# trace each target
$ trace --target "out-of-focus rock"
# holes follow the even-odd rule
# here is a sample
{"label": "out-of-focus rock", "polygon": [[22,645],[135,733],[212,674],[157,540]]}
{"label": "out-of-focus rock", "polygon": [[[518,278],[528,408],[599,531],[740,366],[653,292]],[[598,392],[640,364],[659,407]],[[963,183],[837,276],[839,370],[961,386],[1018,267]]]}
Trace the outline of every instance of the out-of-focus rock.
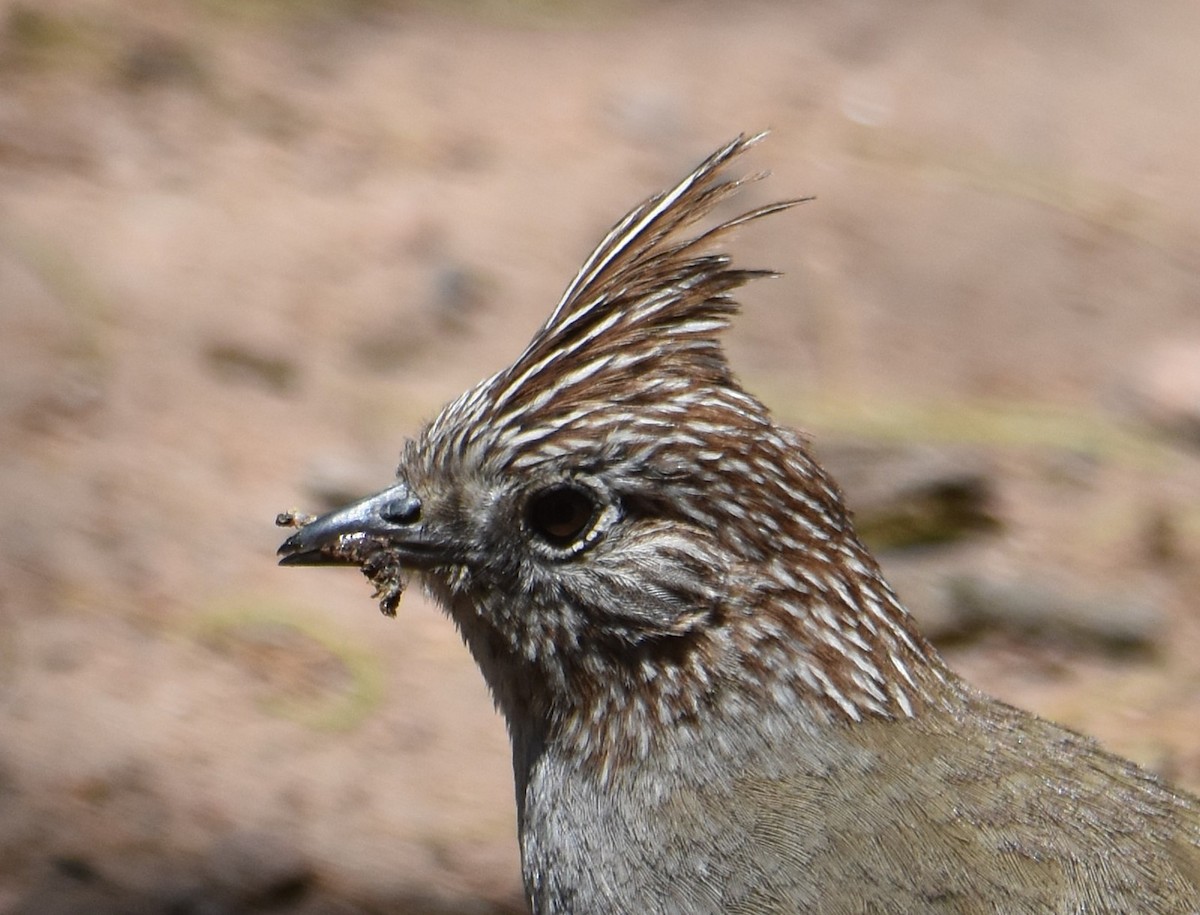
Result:
{"label": "out-of-focus rock", "polygon": [[180,38],[164,34],[146,34],[135,40],[127,50],[120,62],[120,75],[128,86],[135,89],[172,83],[198,83],[203,79],[204,73],[194,48]]}
{"label": "out-of-focus rock", "polygon": [[881,563],[885,576],[915,619],[923,634],[937,644],[960,642],[994,631],[1115,654],[1152,653],[1163,642],[1165,621],[1161,606],[1149,596],[1095,595],[1082,586],[1050,578],[1014,578],[995,573],[988,550],[970,546],[910,551],[885,555]]}
{"label": "out-of-focus rock", "polygon": [[305,893],[314,880],[314,873],[308,861],[294,846],[275,834],[252,831],[238,831],[225,836],[214,845],[208,857],[208,868],[213,882],[235,898],[248,904],[261,905],[268,903],[280,904],[297,899]]}
{"label": "out-of-focus rock", "polygon": [[973,533],[995,529],[1000,524],[995,507],[995,486],[990,467],[977,451],[959,446],[869,444],[856,442],[827,442],[817,447],[818,456],[843,488],[859,533],[874,550],[888,550],[953,541]]}
{"label": "out-of-focus rock", "polygon": [[295,360],[289,356],[237,341],[213,341],[204,352],[205,360],[215,375],[227,380],[254,383],[279,393],[284,393],[294,389],[299,373],[299,368]]}
{"label": "out-of-focus rock", "polygon": [[77,915],[84,912],[96,915],[117,915],[131,910],[123,907],[119,892],[93,869],[90,863],[81,859],[60,857],[53,862],[33,888],[10,909],[4,910],[15,915]]}
{"label": "out-of-focus rock", "polygon": [[475,312],[486,303],[491,291],[489,281],[482,273],[462,264],[450,263],[440,267],[435,275],[434,292],[429,306],[442,327],[459,332],[467,329]]}
{"label": "out-of-focus rock", "polygon": [[1117,654],[1153,651],[1162,641],[1165,621],[1161,607],[1149,599],[1116,596],[1094,597],[1060,584],[1043,581],[1020,580],[1002,581],[966,573],[948,581],[951,609],[963,634],[994,628],[1026,635],[1097,648]]}

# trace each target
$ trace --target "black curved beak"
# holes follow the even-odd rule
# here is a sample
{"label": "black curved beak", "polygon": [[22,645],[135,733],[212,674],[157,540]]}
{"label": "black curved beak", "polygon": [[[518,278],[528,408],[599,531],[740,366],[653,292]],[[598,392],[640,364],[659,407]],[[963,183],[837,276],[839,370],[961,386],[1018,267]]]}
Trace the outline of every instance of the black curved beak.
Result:
{"label": "black curved beak", "polygon": [[434,554],[435,546],[427,541],[421,522],[421,502],[403,481],[385,490],[310,521],[298,520],[292,515],[280,515],[277,524],[300,524],[299,529],[278,548],[279,564],[291,566],[330,565],[362,565],[369,556],[382,550],[394,551],[402,561],[411,560],[416,564],[427,564]]}

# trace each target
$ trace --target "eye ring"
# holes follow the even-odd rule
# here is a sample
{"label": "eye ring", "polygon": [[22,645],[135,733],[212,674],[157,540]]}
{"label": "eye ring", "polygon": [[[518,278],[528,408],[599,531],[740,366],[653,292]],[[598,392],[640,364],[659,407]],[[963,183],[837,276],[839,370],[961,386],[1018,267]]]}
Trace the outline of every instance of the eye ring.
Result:
{"label": "eye ring", "polygon": [[539,540],[559,550],[582,544],[595,525],[601,514],[603,506],[591,490],[573,482],[559,482],[535,492],[528,500],[525,511],[526,528]]}

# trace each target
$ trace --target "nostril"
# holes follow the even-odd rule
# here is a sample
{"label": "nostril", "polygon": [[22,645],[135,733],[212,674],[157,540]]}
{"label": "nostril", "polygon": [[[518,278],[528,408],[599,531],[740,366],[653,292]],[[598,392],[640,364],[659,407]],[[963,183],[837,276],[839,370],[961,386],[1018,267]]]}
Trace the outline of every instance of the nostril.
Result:
{"label": "nostril", "polygon": [[380,517],[385,521],[396,524],[412,524],[419,520],[421,511],[421,500],[415,496],[410,495],[387,502],[380,510]]}

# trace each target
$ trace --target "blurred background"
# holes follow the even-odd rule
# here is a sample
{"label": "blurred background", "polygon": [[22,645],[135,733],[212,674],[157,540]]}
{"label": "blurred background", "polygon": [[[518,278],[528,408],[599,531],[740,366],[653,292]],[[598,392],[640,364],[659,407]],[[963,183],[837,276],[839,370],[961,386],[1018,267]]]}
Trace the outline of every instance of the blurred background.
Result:
{"label": "blurred background", "polygon": [[507,364],[545,317],[584,256],[623,212],[741,131],[773,130],[743,165],[774,173],[737,198],[738,208],[811,193],[816,201],[740,230],[733,247],[740,263],[785,274],[747,289],[728,349],[744,384],[815,439],[897,587],[957,669],[988,690],[1100,737],[1110,747],[1193,789],[1200,788],[1200,56],[1200,7],[1192,2],[744,2],[412,2],[376,0],[0,0],[0,913],[483,913],[521,910],[510,767],[505,732],[453,627],[413,589],[396,620],[382,619],[357,573],[276,568],[277,511],[323,509],[387,483],[403,439],[467,385]]}

